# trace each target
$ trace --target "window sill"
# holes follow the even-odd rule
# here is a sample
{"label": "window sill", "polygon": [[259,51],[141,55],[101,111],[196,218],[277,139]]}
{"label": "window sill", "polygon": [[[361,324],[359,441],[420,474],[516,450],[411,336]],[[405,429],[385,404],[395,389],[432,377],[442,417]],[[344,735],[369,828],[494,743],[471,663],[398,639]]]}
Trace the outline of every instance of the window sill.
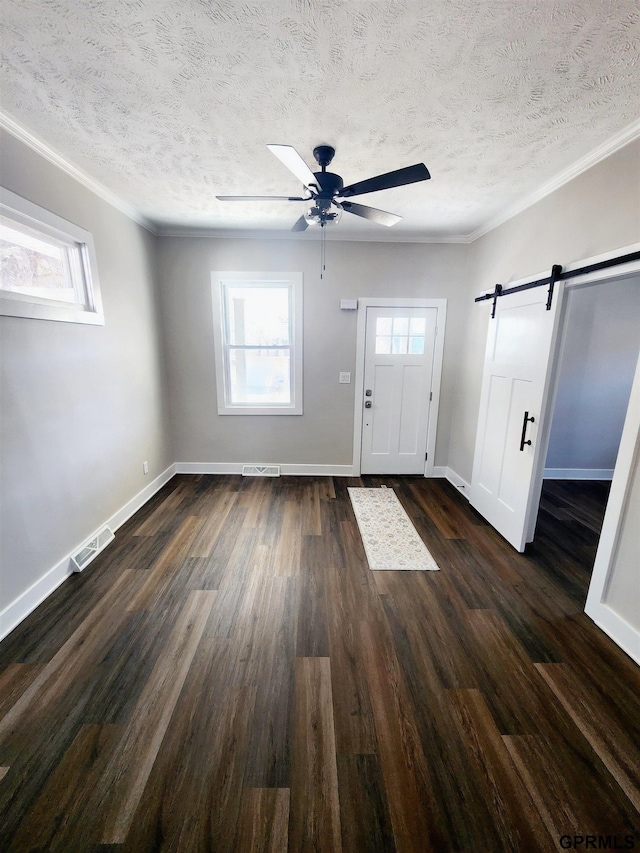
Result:
{"label": "window sill", "polygon": [[34,301],[18,300],[0,295],[0,316],[6,316],[77,323],[81,324],[100,325],[105,325],[104,315],[100,312],[87,310],[79,306],[69,305],[53,306],[49,304],[42,304]]}
{"label": "window sill", "polygon": [[244,416],[248,415],[257,416],[271,416],[275,415],[280,416],[292,415],[297,416],[302,415],[303,411],[301,406],[293,407],[271,407],[228,406],[218,408],[218,415],[237,415]]}

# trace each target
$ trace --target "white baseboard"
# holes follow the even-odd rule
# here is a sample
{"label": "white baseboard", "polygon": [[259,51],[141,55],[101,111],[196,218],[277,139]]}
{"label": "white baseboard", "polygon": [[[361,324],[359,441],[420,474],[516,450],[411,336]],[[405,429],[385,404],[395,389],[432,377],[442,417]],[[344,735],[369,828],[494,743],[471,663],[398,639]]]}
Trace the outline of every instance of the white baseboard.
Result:
{"label": "white baseboard", "polygon": [[600,601],[591,605],[588,601],[584,611],[594,622],[604,632],[635,662],[640,665],[640,632],[632,626],[607,605]]}
{"label": "white baseboard", "polygon": [[336,476],[349,477],[358,476],[352,465],[295,464],[282,464],[275,462],[250,461],[234,463],[176,463],[176,473],[183,474],[242,474],[243,465],[252,464],[261,465],[279,465],[282,475],[311,476]]}
{"label": "white baseboard", "polygon": [[111,528],[115,531],[129,519],[161,489],[177,472],[175,463],[171,465],[118,511],[113,515],[108,523]]}
{"label": "white baseboard", "polygon": [[446,466],[433,466],[430,472],[426,476],[430,478],[447,478],[447,470],[448,470]]}
{"label": "white baseboard", "polygon": [[54,591],[73,571],[71,557],[86,540],[94,537],[106,524],[114,531],[120,527],[176,474],[175,465],[171,465],[148,485],[94,531],[74,546],[67,556],[60,561],[0,612],[0,640],[6,636]]}
{"label": "white baseboard", "polygon": [[297,464],[286,464],[281,466],[281,473],[287,475],[312,476],[326,476],[349,477],[359,476],[359,474],[355,473],[354,466],[348,465]]}
{"label": "white baseboard", "polygon": [[592,480],[613,480],[614,469],[584,469],[544,468],[543,479]]}
{"label": "white baseboard", "polygon": [[447,467],[445,477],[468,501],[470,494],[470,484],[459,475],[451,468]]}

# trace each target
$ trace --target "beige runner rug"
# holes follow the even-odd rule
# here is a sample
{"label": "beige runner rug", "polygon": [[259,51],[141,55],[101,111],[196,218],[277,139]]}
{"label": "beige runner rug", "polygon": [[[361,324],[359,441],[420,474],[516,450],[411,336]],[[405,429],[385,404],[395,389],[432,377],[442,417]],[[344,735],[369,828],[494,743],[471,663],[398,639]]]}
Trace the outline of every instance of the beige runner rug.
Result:
{"label": "beige runner rug", "polygon": [[392,488],[352,488],[348,490],[369,564],[370,570],[406,570],[433,571],[439,569],[433,557],[423,542]]}

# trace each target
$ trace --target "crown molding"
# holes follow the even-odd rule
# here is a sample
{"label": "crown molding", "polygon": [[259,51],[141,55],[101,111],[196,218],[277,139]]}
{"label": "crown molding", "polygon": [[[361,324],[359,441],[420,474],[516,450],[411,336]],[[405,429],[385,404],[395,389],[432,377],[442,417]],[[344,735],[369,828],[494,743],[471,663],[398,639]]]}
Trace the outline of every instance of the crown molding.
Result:
{"label": "crown molding", "polygon": [[[308,230],[312,233],[304,232],[278,231],[274,229],[263,230],[257,229],[220,229],[185,225],[185,226],[174,225],[168,226],[157,225],[155,233],[161,237],[204,237],[212,239],[290,240],[299,242],[320,240],[321,236],[319,229]],[[462,235],[416,235],[399,232],[396,237],[385,232],[349,233],[332,231],[327,237],[327,242],[356,242],[442,244],[469,243],[468,237]]]}
{"label": "crown molding", "polygon": [[469,234],[464,242],[473,242],[509,220],[560,188],[581,174],[607,158],[630,143],[640,138],[640,120],[637,120],[596,148],[572,165],[541,186],[537,190],[506,208],[477,229]]}
{"label": "crown molding", "polygon": [[19,140],[105,201],[153,234],[157,234],[157,227],[133,206],[121,199],[105,186],[78,167],[35,135],[20,123],[4,111],[0,110],[0,127]]}
{"label": "crown molding", "polygon": [[[18,139],[108,203],[153,234],[164,237],[185,237],[194,236],[218,239],[240,239],[317,240],[320,233],[310,232],[295,233],[255,229],[227,229],[200,227],[193,225],[162,225],[147,218],[136,208],[123,200],[106,187],[52,148],[4,111],[0,110],[0,127]],[[627,145],[640,137],[640,121],[638,119],[533,192],[504,209],[475,230],[467,234],[429,235],[398,233],[360,233],[356,234],[332,233],[329,240],[352,242],[378,242],[437,244],[470,244],[516,216]]]}

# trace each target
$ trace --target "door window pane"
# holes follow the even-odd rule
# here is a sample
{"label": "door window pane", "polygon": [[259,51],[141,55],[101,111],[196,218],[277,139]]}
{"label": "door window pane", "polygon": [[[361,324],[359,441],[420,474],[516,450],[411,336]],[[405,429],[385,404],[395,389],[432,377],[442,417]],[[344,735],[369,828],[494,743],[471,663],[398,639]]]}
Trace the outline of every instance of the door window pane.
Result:
{"label": "door window pane", "polygon": [[378,354],[391,354],[391,336],[387,336],[379,335],[381,336],[376,336],[375,353]]}
{"label": "door window pane", "polygon": [[389,336],[392,334],[392,318],[380,317],[376,319],[376,335],[380,335]]}
{"label": "door window pane", "polygon": [[409,318],[405,318],[395,317],[393,320],[393,336],[404,336],[408,335],[409,331]]}
{"label": "door window pane", "polygon": [[390,318],[378,317],[376,323],[375,354],[423,355],[425,346],[426,318],[394,317]]}
{"label": "door window pane", "polygon": [[407,354],[408,336],[399,336],[394,335],[392,339],[392,354]]}
{"label": "door window pane", "polygon": [[411,336],[409,339],[409,353],[413,355],[420,355],[424,354],[424,336]]}

